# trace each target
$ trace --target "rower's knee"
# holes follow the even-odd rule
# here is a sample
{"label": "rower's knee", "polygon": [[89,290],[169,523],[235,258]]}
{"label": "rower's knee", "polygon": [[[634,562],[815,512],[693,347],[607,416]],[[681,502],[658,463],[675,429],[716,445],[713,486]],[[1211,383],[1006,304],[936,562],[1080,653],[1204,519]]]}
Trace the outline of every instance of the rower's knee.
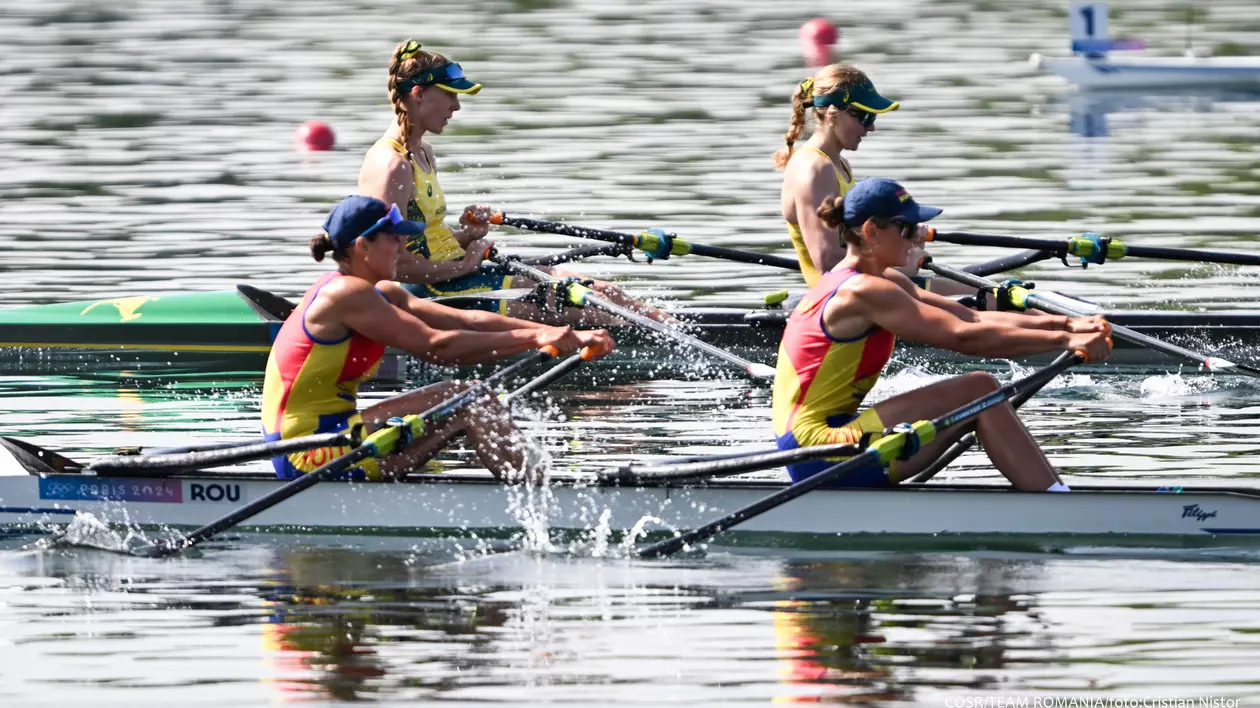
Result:
{"label": "rower's knee", "polygon": [[995,391],[1001,387],[1001,383],[992,374],[982,371],[976,371],[964,375],[968,382],[968,386],[978,393],[987,393]]}

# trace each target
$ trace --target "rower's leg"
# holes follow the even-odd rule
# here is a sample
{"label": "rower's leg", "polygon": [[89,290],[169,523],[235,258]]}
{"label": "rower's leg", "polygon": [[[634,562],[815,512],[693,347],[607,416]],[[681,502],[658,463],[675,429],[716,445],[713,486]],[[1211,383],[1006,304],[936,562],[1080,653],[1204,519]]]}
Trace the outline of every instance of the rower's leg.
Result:
{"label": "rower's leg", "polygon": [[[976,420],[977,434],[995,467],[1006,476],[1017,489],[1024,491],[1045,491],[1060,481],[1046,457],[1033,439],[1009,402],[1005,402],[980,414]],[[1000,385],[992,375],[982,372],[974,372],[933,384],[880,402],[874,406],[884,424],[890,427],[898,423],[935,418],[998,389]],[[939,436],[909,460],[895,463],[899,479],[909,478],[928,466],[965,433],[961,428]]]}
{"label": "rower's leg", "polygon": [[[515,425],[507,411],[494,396],[487,393],[459,410],[449,419],[415,442],[404,451],[384,458],[380,468],[387,478],[396,478],[423,464],[460,434],[466,434],[476,451],[479,461],[497,477],[517,481],[525,474],[532,474],[537,471],[527,469],[526,442],[524,435]],[[422,412],[469,388],[471,384],[463,382],[440,382],[367,408],[361,415],[370,432],[379,429],[389,418]]]}

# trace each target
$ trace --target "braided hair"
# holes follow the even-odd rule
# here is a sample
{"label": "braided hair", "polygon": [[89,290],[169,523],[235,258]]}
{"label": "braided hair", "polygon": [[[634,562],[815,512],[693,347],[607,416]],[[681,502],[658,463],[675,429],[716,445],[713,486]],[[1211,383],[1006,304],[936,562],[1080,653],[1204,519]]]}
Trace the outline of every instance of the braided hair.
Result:
{"label": "braided hair", "polygon": [[399,86],[422,71],[447,64],[448,60],[442,55],[422,50],[420,42],[410,39],[396,46],[390,61],[388,85],[390,99],[402,134],[402,140],[408,161],[412,160],[411,142],[410,137],[411,125],[405,100],[407,93]]}

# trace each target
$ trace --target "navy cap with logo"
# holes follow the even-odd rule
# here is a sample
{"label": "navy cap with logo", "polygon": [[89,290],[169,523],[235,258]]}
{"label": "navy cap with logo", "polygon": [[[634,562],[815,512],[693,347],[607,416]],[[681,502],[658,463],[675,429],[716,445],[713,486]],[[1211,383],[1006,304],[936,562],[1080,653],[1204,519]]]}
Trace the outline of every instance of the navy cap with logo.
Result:
{"label": "navy cap with logo", "polygon": [[872,217],[887,220],[898,220],[908,223],[920,223],[928,221],[942,213],[942,209],[918,204],[901,185],[892,180],[883,178],[866,178],[857,183],[844,197],[844,223],[851,227],[858,227]]}
{"label": "navy cap with logo", "polygon": [[382,201],[372,197],[353,195],[347,197],[334,207],[324,222],[323,227],[334,247],[340,250],[349,247],[357,238],[379,232],[389,232],[406,235],[418,235],[424,233],[426,224],[405,220],[396,205],[388,205]]}

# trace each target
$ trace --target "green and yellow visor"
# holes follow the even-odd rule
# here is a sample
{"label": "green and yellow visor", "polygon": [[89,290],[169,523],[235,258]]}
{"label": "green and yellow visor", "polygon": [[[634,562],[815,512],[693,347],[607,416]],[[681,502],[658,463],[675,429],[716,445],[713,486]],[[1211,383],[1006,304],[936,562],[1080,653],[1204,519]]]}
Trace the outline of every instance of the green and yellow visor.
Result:
{"label": "green and yellow visor", "polygon": [[460,94],[477,94],[483,86],[467,78],[458,63],[450,62],[440,66],[424,70],[409,78],[399,83],[399,88],[405,92],[410,91],[412,87],[418,86],[422,87],[435,86],[450,92]]}
{"label": "green and yellow visor", "polygon": [[876,89],[873,83],[869,80],[855,86],[838,89],[823,95],[815,95],[812,99],[814,108],[824,108],[828,106],[835,106],[839,108],[856,108],[867,113],[880,114],[899,109],[900,103],[880,94]]}

